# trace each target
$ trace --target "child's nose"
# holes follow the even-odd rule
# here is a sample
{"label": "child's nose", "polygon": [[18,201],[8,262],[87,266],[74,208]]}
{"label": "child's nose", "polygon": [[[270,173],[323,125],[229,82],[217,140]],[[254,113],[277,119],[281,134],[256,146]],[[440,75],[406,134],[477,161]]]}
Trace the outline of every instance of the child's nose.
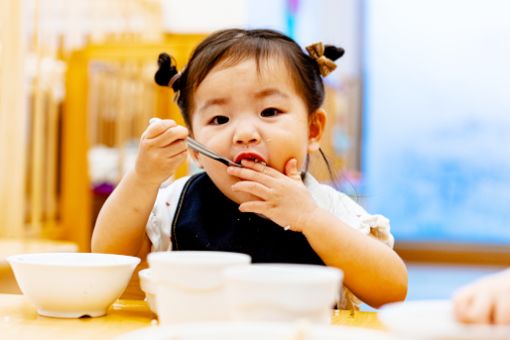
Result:
{"label": "child's nose", "polygon": [[255,144],[259,143],[261,138],[256,127],[253,126],[253,124],[246,123],[244,124],[240,124],[236,129],[234,136],[234,144]]}

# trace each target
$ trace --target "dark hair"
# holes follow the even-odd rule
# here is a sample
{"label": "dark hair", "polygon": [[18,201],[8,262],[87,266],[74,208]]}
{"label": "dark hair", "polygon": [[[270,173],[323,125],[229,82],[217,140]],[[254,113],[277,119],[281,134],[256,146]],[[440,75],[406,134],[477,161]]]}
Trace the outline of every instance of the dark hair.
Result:
{"label": "dark hair", "polygon": [[[273,56],[281,56],[289,69],[297,90],[305,102],[309,113],[314,112],[322,106],[324,99],[324,87],[317,61],[306,53],[296,42],[287,36],[276,31],[265,29],[246,30],[242,29],[225,29],[210,35],[197,46],[184,70],[179,74],[175,64],[170,56],[165,53],[160,54],[158,61],[159,68],[155,75],[155,81],[161,86],[171,86],[176,93],[176,100],[187,126],[191,128],[190,114],[193,109],[193,93],[213,68],[221,62],[234,65],[243,60],[255,57],[259,71],[260,61]],[[343,49],[330,45],[325,45],[324,56],[333,61],[341,57],[344,53]]]}
{"label": "dark hair", "polygon": [[[322,106],[325,94],[320,67],[318,61],[307,53],[291,38],[274,30],[264,29],[245,30],[241,29],[227,29],[211,34],[196,47],[187,65],[181,73],[177,70],[173,57],[165,53],[161,53],[158,58],[158,70],[155,75],[155,82],[162,86],[170,86],[176,93],[176,101],[186,124],[191,129],[191,116],[194,92],[212,69],[220,63],[234,65],[241,61],[251,58],[255,58],[258,71],[260,71],[260,61],[275,56],[281,57],[284,62],[289,69],[297,91],[304,101],[310,115]],[[325,45],[323,55],[332,62],[343,56],[344,52],[342,48],[331,45]],[[321,155],[325,163],[334,186],[336,186],[336,180],[328,160],[323,151],[319,149]],[[305,168],[308,169],[309,158],[307,155]],[[301,174],[302,180],[306,175],[306,170]]]}

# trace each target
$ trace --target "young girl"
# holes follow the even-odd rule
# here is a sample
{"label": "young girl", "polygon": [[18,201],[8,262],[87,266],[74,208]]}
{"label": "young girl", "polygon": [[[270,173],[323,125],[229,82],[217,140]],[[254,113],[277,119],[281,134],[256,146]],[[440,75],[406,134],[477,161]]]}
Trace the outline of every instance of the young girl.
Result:
{"label": "young girl", "polygon": [[[124,177],[99,214],[92,239],[92,251],[137,255],[144,259],[149,251],[182,250],[212,250],[248,253],[254,262],[302,263],[326,265],[340,268],[344,273],[343,308],[356,308],[360,299],[373,307],[405,299],[407,288],[407,272],[404,264],[392,249],[393,241],[387,218],[368,213],[345,195],[317,182],[307,171],[309,153],[318,151],[326,120],[326,112],[321,108],[324,98],[323,76],[335,68],[334,60],[343,55],[343,50],[331,46],[313,45],[307,54],[290,38],[275,31],[230,29],[212,34],[197,47],[185,69],[179,73],[168,56],[161,55],[155,81],[172,87],[188,128],[180,126],[170,119],[150,124],[142,136],[135,169]],[[242,166],[228,166],[192,151],[192,156],[205,172],[193,176],[182,178],[165,187],[160,186],[186,158],[188,149],[185,140],[188,134],[211,150]]]}

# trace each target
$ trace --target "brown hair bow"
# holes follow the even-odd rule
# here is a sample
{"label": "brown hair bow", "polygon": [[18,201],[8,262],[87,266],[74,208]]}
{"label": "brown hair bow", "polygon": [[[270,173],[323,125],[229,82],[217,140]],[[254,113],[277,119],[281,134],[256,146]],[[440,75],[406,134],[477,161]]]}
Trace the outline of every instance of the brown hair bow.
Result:
{"label": "brown hair bow", "polygon": [[334,61],[325,56],[324,57],[324,52],[325,48],[322,42],[318,42],[305,47],[311,57],[317,62],[319,66],[320,74],[325,77],[336,69],[337,66]]}

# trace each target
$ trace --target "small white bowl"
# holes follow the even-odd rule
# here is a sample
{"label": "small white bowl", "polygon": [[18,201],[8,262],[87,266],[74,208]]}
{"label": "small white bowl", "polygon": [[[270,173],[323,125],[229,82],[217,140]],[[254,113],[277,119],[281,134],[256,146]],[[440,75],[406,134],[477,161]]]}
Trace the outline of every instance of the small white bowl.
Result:
{"label": "small white bowl", "polygon": [[339,298],[342,285],[343,274],[341,270],[334,268],[316,265],[282,264],[255,264],[251,265],[227,269],[225,273],[226,279],[226,290],[227,302],[229,306],[230,318],[237,321],[276,321],[285,322],[299,320],[306,320],[310,322],[326,324],[330,322],[333,307]]}
{"label": "small white bowl", "polygon": [[96,317],[104,315],[109,307],[126,289],[133,272],[140,260],[136,257],[108,254],[86,253],[40,253],[36,254],[24,254],[9,256],[7,259],[13,270],[17,282],[22,292],[36,307],[38,313],[45,316],[67,318],[76,318],[84,316]]}
{"label": "small white bowl", "polygon": [[168,252],[156,252],[148,254],[148,261],[153,274],[154,281],[156,288],[156,305],[158,317],[161,325],[206,321],[221,321],[229,318],[225,299],[225,284],[224,269],[240,265],[245,265],[251,263],[251,257],[245,254],[215,251],[170,251]]}
{"label": "small white bowl", "polygon": [[154,282],[152,271],[149,267],[138,272],[140,284],[141,289],[144,291],[146,298],[147,304],[148,302],[149,307],[152,312],[157,313],[156,304],[156,286]]}

